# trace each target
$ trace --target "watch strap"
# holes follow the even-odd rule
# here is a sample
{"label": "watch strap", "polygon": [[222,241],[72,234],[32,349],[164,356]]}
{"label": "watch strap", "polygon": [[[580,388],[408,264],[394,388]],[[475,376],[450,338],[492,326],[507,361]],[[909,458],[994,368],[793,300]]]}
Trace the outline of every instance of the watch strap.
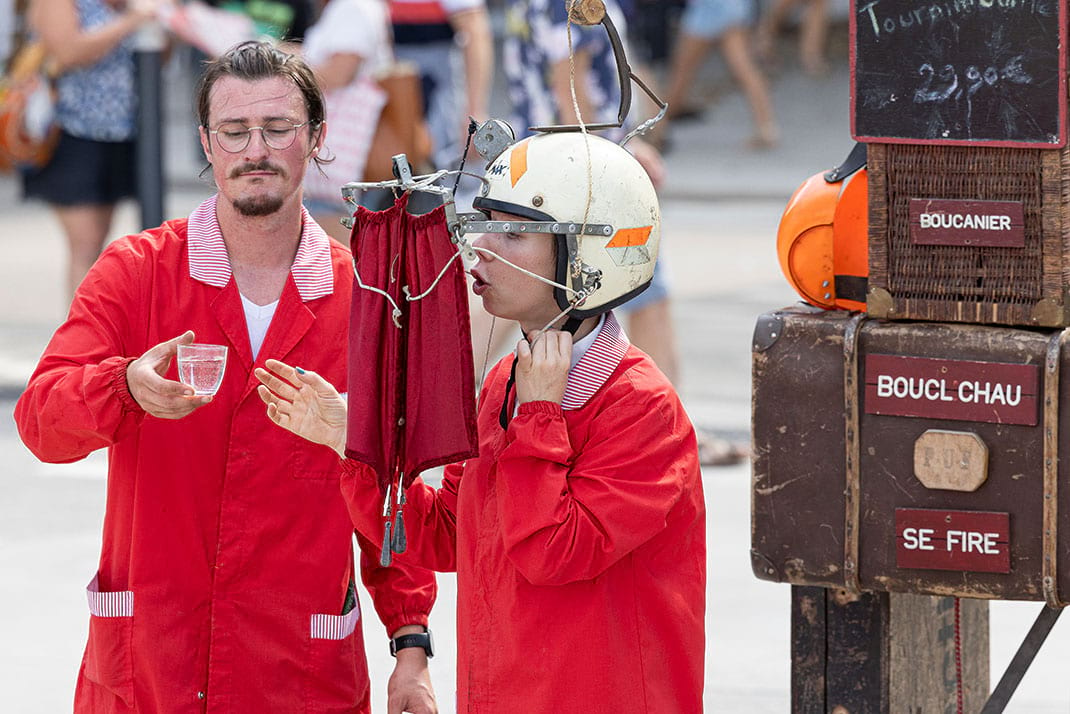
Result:
{"label": "watch strap", "polygon": [[403,649],[418,647],[424,649],[428,657],[434,657],[433,646],[433,642],[431,637],[430,630],[422,633],[414,633],[402,635],[392,638],[390,642],[390,651],[391,655],[396,657],[397,652]]}

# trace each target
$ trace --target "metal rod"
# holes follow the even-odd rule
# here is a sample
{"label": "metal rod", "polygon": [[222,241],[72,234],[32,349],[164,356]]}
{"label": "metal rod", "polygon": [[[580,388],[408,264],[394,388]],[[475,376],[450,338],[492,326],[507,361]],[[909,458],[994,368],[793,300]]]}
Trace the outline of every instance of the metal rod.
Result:
{"label": "metal rod", "polygon": [[1001,714],[1005,708],[1032,662],[1063,610],[1046,606],[1042,609],[996,687],[983,707],[981,714]]}

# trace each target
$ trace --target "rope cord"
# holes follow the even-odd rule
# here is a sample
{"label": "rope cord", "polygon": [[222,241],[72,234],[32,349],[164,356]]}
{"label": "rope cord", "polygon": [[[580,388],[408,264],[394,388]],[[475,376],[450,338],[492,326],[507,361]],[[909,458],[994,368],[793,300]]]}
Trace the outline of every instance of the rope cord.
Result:
{"label": "rope cord", "polygon": [[488,366],[491,349],[493,342],[494,331],[496,324],[496,316],[491,315],[491,319],[490,328],[488,332],[487,340],[479,384],[480,390],[484,384]]}
{"label": "rope cord", "polygon": [[954,596],[954,656],[956,676],[956,714],[963,714],[964,710],[964,692],[962,658],[961,619],[960,599]]}
{"label": "rope cord", "polygon": [[584,137],[587,159],[587,193],[583,221],[579,235],[583,235],[587,225],[592,198],[593,185],[592,162],[590,143],[590,138],[579,104],[576,89],[575,60],[572,36],[572,17],[571,12],[577,0],[565,0],[567,7],[567,21],[566,30],[569,56],[570,90],[573,108],[576,116],[577,122]]}

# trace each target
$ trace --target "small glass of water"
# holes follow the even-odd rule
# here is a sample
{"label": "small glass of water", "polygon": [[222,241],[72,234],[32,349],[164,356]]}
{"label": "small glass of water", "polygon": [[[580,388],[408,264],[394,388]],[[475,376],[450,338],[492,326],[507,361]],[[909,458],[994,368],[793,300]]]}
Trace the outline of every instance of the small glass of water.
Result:
{"label": "small glass of water", "polygon": [[224,345],[200,344],[179,344],[177,352],[179,379],[182,383],[192,387],[196,396],[214,395],[220,386],[224,375],[228,348]]}

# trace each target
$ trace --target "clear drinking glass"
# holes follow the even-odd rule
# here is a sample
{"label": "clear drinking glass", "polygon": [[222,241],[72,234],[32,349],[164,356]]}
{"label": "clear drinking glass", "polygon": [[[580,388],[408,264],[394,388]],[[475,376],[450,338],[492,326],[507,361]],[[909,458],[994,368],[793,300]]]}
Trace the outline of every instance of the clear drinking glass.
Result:
{"label": "clear drinking glass", "polygon": [[220,386],[224,375],[228,348],[224,345],[200,344],[179,344],[177,352],[179,379],[182,383],[192,387],[196,396],[214,395]]}

